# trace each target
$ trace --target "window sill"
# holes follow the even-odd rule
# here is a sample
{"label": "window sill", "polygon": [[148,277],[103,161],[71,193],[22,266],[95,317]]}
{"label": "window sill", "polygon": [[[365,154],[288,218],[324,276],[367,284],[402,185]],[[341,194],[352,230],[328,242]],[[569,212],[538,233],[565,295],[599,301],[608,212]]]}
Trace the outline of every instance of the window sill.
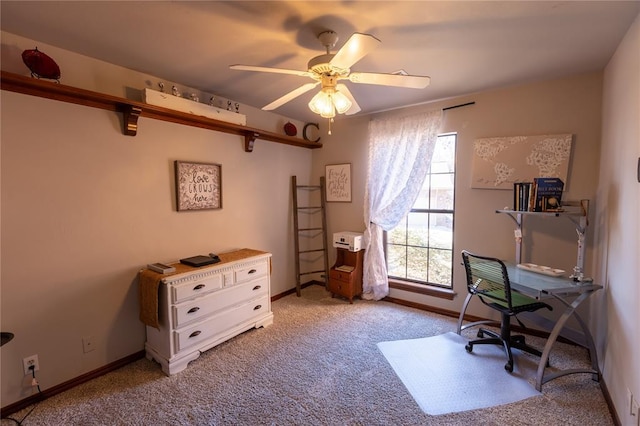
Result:
{"label": "window sill", "polygon": [[451,289],[447,289],[433,286],[430,286],[403,281],[397,280],[389,280],[389,287],[395,289],[415,293],[422,294],[445,299],[452,300],[456,297],[457,293]]}

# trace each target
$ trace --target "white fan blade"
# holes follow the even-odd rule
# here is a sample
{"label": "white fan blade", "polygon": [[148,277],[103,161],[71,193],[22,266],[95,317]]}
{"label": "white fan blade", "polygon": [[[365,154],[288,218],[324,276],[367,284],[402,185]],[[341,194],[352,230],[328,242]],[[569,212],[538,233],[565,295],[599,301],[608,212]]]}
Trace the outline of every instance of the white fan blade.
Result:
{"label": "white fan blade", "polygon": [[343,69],[349,69],[354,64],[376,48],[381,42],[372,35],[359,33],[354,33],[334,56],[330,62],[330,65]]}
{"label": "white fan blade", "polygon": [[309,77],[314,78],[314,74],[304,71],[285,69],[268,67],[252,66],[248,65],[236,64],[230,66],[230,69],[238,70],[251,71],[264,72],[285,74],[302,76],[303,77]]}
{"label": "white fan blade", "polygon": [[342,93],[351,101],[352,105],[350,109],[344,114],[346,115],[352,115],[356,113],[361,111],[360,107],[349,90],[346,85],[342,84],[337,84],[336,86],[336,90]]}
{"label": "white fan blade", "polygon": [[348,78],[352,83],[370,84],[401,87],[421,89],[427,87],[430,83],[430,77],[426,76],[400,75],[396,74],[374,73],[368,73],[354,72],[349,75]]}
{"label": "white fan blade", "polygon": [[277,108],[282,105],[307,92],[311,90],[319,84],[319,82],[315,83],[308,83],[286,94],[280,98],[267,105],[262,108],[262,110],[272,110]]}

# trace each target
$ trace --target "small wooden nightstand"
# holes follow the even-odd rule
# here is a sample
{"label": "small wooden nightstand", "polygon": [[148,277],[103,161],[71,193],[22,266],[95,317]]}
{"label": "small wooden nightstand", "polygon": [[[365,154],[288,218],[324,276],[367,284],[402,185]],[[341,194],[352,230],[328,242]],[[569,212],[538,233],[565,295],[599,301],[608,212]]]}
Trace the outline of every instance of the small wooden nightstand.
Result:
{"label": "small wooden nightstand", "polygon": [[329,272],[328,290],[332,293],[332,297],[339,295],[348,298],[351,304],[353,303],[353,297],[362,295],[362,278],[364,250],[353,252],[341,248],[337,248],[337,257],[335,263]]}

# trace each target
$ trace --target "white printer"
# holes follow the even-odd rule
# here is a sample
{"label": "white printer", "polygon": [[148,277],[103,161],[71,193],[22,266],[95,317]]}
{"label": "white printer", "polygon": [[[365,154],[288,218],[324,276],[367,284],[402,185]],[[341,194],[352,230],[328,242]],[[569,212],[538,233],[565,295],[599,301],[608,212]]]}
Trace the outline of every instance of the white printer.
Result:
{"label": "white printer", "polygon": [[362,250],[363,240],[363,234],[361,233],[345,231],[333,233],[333,247],[346,249],[352,252],[356,252]]}

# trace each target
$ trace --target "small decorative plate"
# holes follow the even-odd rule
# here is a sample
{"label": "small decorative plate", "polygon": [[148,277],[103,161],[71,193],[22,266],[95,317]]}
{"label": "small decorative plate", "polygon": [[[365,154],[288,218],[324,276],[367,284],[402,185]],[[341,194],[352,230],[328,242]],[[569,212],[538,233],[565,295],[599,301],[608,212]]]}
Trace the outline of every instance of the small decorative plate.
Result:
{"label": "small decorative plate", "polygon": [[287,136],[296,136],[297,134],[297,130],[296,126],[292,123],[291,122],[287,122],[284,126],[284,130]]}
{"label": "small decorative plate", "polygon": [[23,61],[30,70],[33,77],[52,79],[59,81],[61,75],[59,67],[53,59],[44,53],[39,51],[37,48],[23,51],[22,56]]}

